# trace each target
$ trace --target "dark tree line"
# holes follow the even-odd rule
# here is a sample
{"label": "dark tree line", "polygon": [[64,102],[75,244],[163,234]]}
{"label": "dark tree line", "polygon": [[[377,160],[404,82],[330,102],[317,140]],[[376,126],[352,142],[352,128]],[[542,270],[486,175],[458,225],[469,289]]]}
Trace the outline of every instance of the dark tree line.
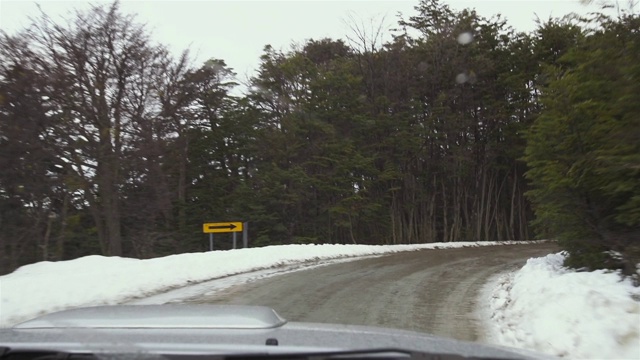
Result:
{"label": "dark tree line", "polygon": [[223,60],[213,59],[195,67],[187,52],[176,57],[152,40],[150,33],[131,15],[121,13],[118,3],[98,5],[59,24],[44,14],[24,31],[0,38],[0,271],[5,272],[35,261],[69,259],[90,254],[145,258],[207,249],[200,225],[208,221],[248,220],[251,244],[330,243],[386,244],[529,239],[538,236],[559,238],[574,255],[575,265],[603,266],[610,249],[629,255],[638,240],[639,203],[638,44],[638,17],[602,18],[596,23],[566,19],[543,21],[533,33],[517,32],[499,17],[485,18],[471,10],[455,11],[437,0],[422,0],[413,16],[401,20],[392,40],[381,45],[378,35],[356,27],[350,42],[330,39],[311,40],[284,53],[266,45],[259,68],[243,96],[234,96],[235,75]]}

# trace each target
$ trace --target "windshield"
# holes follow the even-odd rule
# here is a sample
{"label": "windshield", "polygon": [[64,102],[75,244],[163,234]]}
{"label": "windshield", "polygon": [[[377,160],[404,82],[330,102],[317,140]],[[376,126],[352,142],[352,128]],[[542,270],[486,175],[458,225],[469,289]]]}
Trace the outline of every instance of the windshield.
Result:
{"label": "windshield", "polygon": [[640,261],[640,137],[639,106],[640,23],[635,2],[547,1],[411,1],[143,1],[49,2],[3,1],[0,5],[0,259],[2,306],[0,326],[7,327],[53,311],[96,305],[220,304],[267,306],[289,321],[374,326],[414,331],[457,340],[522,347],[559,356],[625,357],[639,349],[638,265]]}

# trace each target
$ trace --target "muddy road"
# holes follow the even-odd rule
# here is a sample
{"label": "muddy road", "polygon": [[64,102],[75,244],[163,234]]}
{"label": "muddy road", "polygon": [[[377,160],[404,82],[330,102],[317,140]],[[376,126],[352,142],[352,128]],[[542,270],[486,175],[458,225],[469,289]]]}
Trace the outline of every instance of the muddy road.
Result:
{"label": "muddy road", "polygon": [[531,257],[543,256],[559,250],[554,243],[543,244],[491,246],[455,249],[426,250],[396,254],[337,264],[287,274],[232,287],[223,292],[190,300],[189,302],[258,305],[270,306],[289,321],[339,323],[379,326],[413,330],[468,341],[477,341],[481,333],[474,312],[479,290],[491,275],[520,267]]}

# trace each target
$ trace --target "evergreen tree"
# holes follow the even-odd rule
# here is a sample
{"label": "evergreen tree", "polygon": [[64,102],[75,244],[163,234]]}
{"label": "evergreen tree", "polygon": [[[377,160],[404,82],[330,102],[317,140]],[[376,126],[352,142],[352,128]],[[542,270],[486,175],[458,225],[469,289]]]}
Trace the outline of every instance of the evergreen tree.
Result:
{"label": "evergreen tree", "polygon": [[[569,253],[568,264],[572,266],[594,268],[621,266],[629,273],[635,271],[632,264],[638,263],[639,216],[638,198],[640,183],[639,161],[640,147],[640,119],[637,114],[639,98],[637,80],[640,51],[639,22],[637,16],[626,16],[616,20],[608,20],[602,23],[602,27],[582,38],[577,45],[569,48],[546,73],[549,83],[544,87],[542,100],[543,110],[529,132],[526,160],[531,168],[527,174],[534,187],[529,194],[535,208],[537,230],[542,237],[557,237]],[[614,251],[623,253],[622,264],[612,264],[611,254],[606,251]]]}

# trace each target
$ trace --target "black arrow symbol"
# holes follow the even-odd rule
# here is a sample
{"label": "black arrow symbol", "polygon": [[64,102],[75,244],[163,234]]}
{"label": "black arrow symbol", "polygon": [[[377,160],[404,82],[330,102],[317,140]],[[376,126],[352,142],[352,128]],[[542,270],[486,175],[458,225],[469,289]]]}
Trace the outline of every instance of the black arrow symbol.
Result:
{"label": "black arrow symbol", "polygon": [[227,225],[220,225],[216,226],[210,225],[208,227],[209,230],[218,229],[229,229],[231,230],[237,227],[235,224],[229,224]]}

